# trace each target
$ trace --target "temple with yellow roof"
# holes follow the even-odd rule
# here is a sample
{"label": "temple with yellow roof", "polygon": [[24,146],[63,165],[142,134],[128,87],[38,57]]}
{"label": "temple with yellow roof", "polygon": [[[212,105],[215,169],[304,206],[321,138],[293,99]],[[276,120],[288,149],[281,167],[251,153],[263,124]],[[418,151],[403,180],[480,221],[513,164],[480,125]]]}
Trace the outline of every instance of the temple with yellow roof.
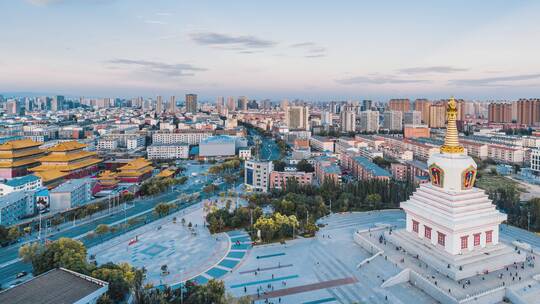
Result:
{"label": "temple with yellow roof", "polygon": [[151,177],[153,168],[152,163],[144,158],[138,158],[131,161],[118,169],[117,177],[120,182],[127,183],[137,183],[141,182],[150,177]]}
{"label": "temple with yellow roof", "polygon": [[52,179],[65,178],[69,179],[76,178],[81,178],[92,174],[98,171],[98,166],[102,161],[102,159],[97,158],[95,152],[84,151],[84,148],[88,145],[73,141],[59,143],[48,150],[49,154],[38,159],[41,163],[40,165],[30,169],[37,174],[35,175],[43,176],[43,182],[46,183]]}
{"label": "temple with yellow roof", "polygon": [[18,140],[13,140],[0,145],[0,178],[4,178],[9,179],[22,176],[29,174],[28,169],[37,166],[39,163],[38,159],[45,154],[43,150],[39,149],[40,143],[27,139],[22,139]]}
{"label": "temple with yellow roof", "polygon": [[101,172],[97,178],[101,189],[115,189],[119,182],[117,177],[117,173],[113,172],[109,170],[105,170]]}

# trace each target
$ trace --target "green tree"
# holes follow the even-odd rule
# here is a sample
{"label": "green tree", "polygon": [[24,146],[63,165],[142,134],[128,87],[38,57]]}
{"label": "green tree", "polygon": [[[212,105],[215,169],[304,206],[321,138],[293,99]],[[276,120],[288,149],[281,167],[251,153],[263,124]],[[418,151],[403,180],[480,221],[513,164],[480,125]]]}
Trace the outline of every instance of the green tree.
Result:
{"label": "green tree", "polygon": [[108,225],[104,224],[100,224],[95,228],[95,232],[98,236],[102,236],[110,231],[110,229]]}
{"label": "green tree", "polygon": [[21,235],[21,234],[18,228],[14,226],[10,228],[8,232],[8,237],[10,241],[14,241],[18,239]]}
{"label": "green tree", "polygon": [[314,172],[314,167],[304,159],[300,160],[296,166],[296,167],[298,171],[307,172]]}
{"label": "green tree", "polygon": [[91,266],[86,261],[86,249],[82,242],[66,238],[61,238],[52,242],[45,246],[35,243],[28,244],[23,246],[19,249],[19,256],[26,262],[32,262],[33,270],[34,275],[38,275],[54,268],[63,267],[80,273],[87,274]]}
{"label": "green tree", "polygon": [[169,214],[170,211],[172,206],[170,204],[164,203],[158,203],[154,208],[154,213],[158,215],[160,217],[162,217]]}
{"label": "green tree", "polygon": [[274,169],[275,171],[279,171],[281,172],[285,170],[286,163],[284,161],[280,160],[274,160],[273,163]]}

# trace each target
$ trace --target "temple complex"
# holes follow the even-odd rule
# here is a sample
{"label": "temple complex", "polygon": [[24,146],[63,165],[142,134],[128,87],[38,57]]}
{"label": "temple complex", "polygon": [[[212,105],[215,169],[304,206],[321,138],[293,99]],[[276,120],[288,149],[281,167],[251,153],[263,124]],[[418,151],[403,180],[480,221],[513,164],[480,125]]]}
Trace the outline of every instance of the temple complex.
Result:
{"label": "temple complex", "polygon": [[150,177],[151,177],[153,168],[152,163],[144,158],[138,158],[131,161],[125,165],[119,168],[119,172],[117,173],[117,177],[120,182],[127,183],[138,183],[143,181]]}
{"label": "temple complex", "polygon": [[96,157],[96,153],[94,152],[85,151],[84,149],[87,145],[74,141],[72,141],[59,143],[48,150],[49,154],[38,159],[41,163],[40,165],[31,169],[32,171],[42,175],[44,184],[52,180],[60,177],[68,179],[85,177],[98,171],[98,165],[103,161]]}
{"label": "temple complex", "polygon": [[42,144],[28,139],[22,139],[20,140],[15,140],[4,143],[0,145],[0,178],[4,178],[9,179],[26,175],[29,173],[27,169],[37,166],[39,163],[38,158],[44,155],[44,151],[38,148]]}

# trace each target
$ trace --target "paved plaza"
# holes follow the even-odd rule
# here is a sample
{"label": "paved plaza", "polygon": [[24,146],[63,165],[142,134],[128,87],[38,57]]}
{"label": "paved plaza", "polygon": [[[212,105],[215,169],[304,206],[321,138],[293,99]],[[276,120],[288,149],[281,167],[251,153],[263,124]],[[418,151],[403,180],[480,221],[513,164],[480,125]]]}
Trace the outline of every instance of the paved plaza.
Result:
{"label": "paved plaza", "polygon": [[[228,254],[229,249],[229,239],[224,233],[212,236],[204,226],[201,204],[197,204],[185,210],[170,215],[162,219],[104,243],[89,250],[89,255],[95,255],[96,261],[100,264],[111,261],[116,263],[127,262],[136,267],[145,267],[147,271],[147,281],[155,285],[168,284],[174,284],[184,280],[193,278],[210,268]],[[162,272],[161,265],[167,265],[168,274]],[[184,224],[180,223],[182,218],[186,219]],[[187,227],[191,221],[192,229]],[[176,224],[172,221],[176,216]]]}
{"label": "paved plaza", "polygon": [[[370,257],[371,253],[359,246],[353,239],[354,233],[359,230],[389,225],[397,229],[404,228],[404,213],[398,210],[334,214],[319,221],[327,225],[320,230],[315,238],[294,240],[283,244],[273,244],[253,247],[237,267],[223,276],[228,292],[238,297],[248,295],[257,303],[265,303],[266,299],[271,303],[302,303],[306,304],[327,303],[437,303],[432,297],[408,282],[400,283],[384,288],[381,285],[401,272],[404,268],[409,267],[426,274],[427,279],[443,288],[449,288],[455,297],[462,299],[481,290],[496,288],[504,283],[510,285],[525,298],[533,299],[535,291],[540,290],[540,286],[534,282],[526,283],[538,269],[526,264],[525,269],[517,268],[495,272],[471,278],[471,283],[465,287],[437,273],[425,265],[409,256],[401,263],[401,252],[397,251],[388,244],[388,257],[380,256],[358,267],[359,263]],[[532,240],[533,246],[540,245],[540,237],[520,229],[502,225],[501,240]],[[378,244],[377,236],[372,234],[373,241]]]}

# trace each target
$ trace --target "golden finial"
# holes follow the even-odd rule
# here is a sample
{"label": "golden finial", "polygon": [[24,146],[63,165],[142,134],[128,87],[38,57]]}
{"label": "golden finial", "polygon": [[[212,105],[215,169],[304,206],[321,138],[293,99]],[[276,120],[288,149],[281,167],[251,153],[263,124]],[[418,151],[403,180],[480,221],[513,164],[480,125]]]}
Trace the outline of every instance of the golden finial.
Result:
{"label": "golden finial", "polygon": [[464,148],[459,144],[458,132],[456,123],[457,117],[457,104],[453,96],[448,103],[446,111],[447,119],[447,129],[443,146],[440,149],[441,153],[459,154],[464,152]]}

